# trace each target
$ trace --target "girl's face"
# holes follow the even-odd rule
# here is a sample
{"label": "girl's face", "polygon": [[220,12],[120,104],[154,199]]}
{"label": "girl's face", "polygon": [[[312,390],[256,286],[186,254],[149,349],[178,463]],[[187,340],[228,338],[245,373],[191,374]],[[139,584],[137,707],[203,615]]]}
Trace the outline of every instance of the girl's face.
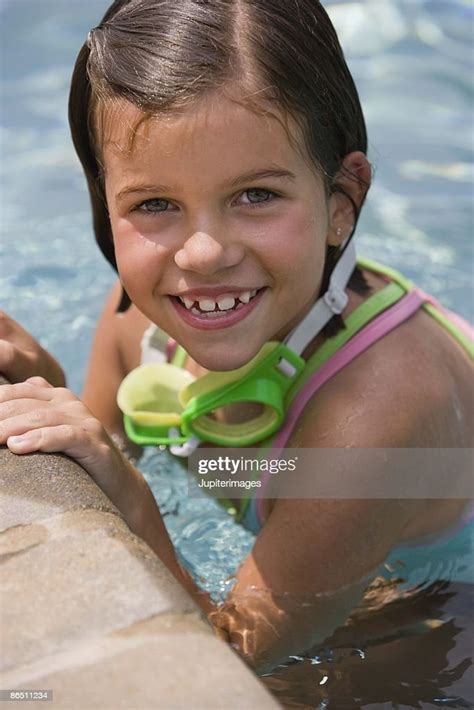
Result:
{"label": "girl's face", "polygon": [[108,115],[109,132],[102,149],[107,199],[120,278],[132,301],[148,318],[177,340],[198,363],[211,370],[230,370],[247,363],[269,339],[282,339],[300,320],[314,302],[319,291],[334,204],[326,199],[322,180],[290,141],[282,124],[273,115],[260,115],[221,96],[203,100],[186,111],[157,119],[144,119],[139,110],[123,100]]}

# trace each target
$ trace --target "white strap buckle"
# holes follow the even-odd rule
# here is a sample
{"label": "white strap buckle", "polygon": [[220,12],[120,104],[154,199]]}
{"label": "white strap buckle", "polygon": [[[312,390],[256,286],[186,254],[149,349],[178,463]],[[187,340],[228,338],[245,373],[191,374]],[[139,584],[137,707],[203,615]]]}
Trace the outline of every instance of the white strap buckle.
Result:
{"label": "white strap buckle", "polygon": [[294,365],[284,358],[282,358],[276,365],[277,369],[289,378],[293,377],[297,371],[297,369]]}
{"label": "white strap buckle", "polygon": [[338,314],[342,313],[348,302],[348,298],[347,293],[335,284],[330,284],[328,291],[324,294],[323,299],[326,304],[334,314]]}
{"label": "white strap buckle", "polygon": [[[184,457],[188,457],[197,450],[201,442],[201,441],[198,437],[193,436],[189,440],[182,444],[171,444],[169,447],[170,452],[175,456]],[[179,437],[179,430],[174,428],[169,430],[168,435],[170,437]]]}

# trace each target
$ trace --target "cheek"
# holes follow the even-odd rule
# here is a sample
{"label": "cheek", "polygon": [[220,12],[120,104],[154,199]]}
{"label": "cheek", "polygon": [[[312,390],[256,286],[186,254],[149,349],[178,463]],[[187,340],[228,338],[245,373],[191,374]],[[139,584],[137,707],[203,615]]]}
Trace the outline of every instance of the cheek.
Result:
{"label": "cheek", "polygon": [[168,250],[162,246],[145,238],[133,225],[130,221],[123,219],[112,220],[112,227],[115,252],[119,274],[123,284],[133,300],[133,293],[138,293],[145,289],[149,291],[151,279],[156,284],[161,277],[165,267],[165,263],[168,256]]}
{"label": "cheek", "polygon": [[267,263],[277,269],[297,276],[299,273],[304,280],[305,274],[311,274],[312,278],[316,279],[323,268],[326,248],[326,223],[325,214],[321,217],[305,209],[293,209],[281,214],[276,222],[267,224],[257,237],[262,253],[266,255]]}

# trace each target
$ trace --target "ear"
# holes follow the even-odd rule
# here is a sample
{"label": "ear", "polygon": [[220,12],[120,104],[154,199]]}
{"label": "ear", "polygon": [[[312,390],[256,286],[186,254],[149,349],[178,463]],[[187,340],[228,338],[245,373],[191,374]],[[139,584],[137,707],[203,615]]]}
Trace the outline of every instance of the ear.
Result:
{"label": "ear", "polygon": [[354,151],[346,156],[343,161],[340,170],[335,177],[334,184],[336,191],[331,194],[329,200],[329,215],[330,221],[327,239],[327,244],[333,246],[339,246],[352,232],[357,215],[354,211],[353,201],[359,211],[370,185],[372,175],[371,167],[366,155],[360,151]]}

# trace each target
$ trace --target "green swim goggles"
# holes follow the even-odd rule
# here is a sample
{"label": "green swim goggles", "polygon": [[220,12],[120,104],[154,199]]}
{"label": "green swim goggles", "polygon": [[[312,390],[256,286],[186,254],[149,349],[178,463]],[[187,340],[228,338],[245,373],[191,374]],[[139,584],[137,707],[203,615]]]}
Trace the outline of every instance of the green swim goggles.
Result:
{"label": "green swim goggles", "polygon": [[[211,372],[197,379],[188,372],[174,365],[166,363],[152,363],[143,365],[129,373],[120,386],[117,398],[118,405],[124,413],[125,430],[130,439],[141,445],[157,444],[170,445],[184,444],[192,439],[207,441],[220,446],[250,446],[276,431],[282,423],[285,415],[285,395],[303,369],[306,362],[282,343],[269,341],[251,361],[239,369],[227,372]],[[262,405],[260,414],[247,422],[229,424],[215,419],[211,414],[224,406],[241,402],[253,402]]]}
{"label": "green swim goggles", "polygon": [[[197,379],[187,371],[172,364],[160,362],[141,365],[126,376],[118,389],[117,402],[124,415],[124,425],[127,436],[138,445],[168,445],[174,454],[187,456],[203,441],[220,446],[245,447],[260,442],[278,430],[284,421],[286,410],[286,395],[304,369],[306,363],[300,354],[335,313],[341,313],[347,303],[345,288],[356,262],[354,246],[347,239],[347,245],[332,274],[328,291],[317,301],[309,312],[287,338],[285,343],[272,341],[265,344],[259,353],[243,367],[227,372],[211,372]],[[244,402],[260,403],[260,412],[249,421],[240,423],[227,423],[219,420],[212,414],[224,406]]]}

